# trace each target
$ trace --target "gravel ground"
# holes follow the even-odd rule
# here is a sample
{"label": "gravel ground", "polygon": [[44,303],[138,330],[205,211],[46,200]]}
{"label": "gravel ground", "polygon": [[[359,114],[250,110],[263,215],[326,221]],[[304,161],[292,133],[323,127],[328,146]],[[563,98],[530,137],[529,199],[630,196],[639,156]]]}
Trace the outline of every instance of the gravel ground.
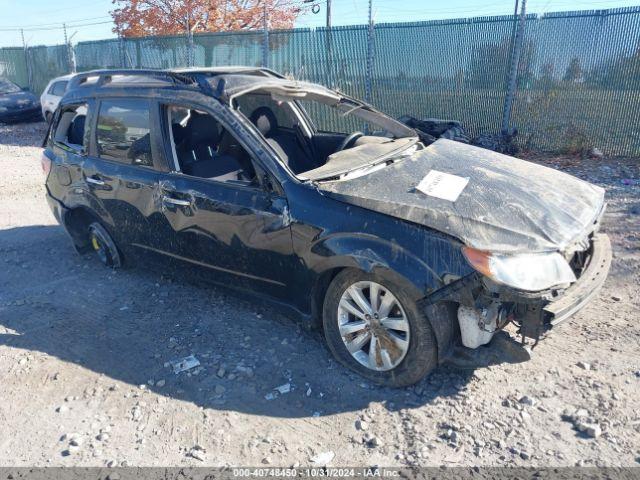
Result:
{"label": "gravel ground", "polygon": [[[219,289],[173,280],[157,272],[137,270],[109,271],[91,256],[79,257],[46,206],[39,157],[44,124],[0,127],[0,266],[0,466],[94,466],[307,465],[328,460],[333,466],[382,465],[634,466],[640,462],[640,314],[640,172],[638,159],[590,159],[529,157],[607,187],[609,206],[603,225],[613,242],[615,254],[612,272],[599,298],[571,320],[558,327],[534,349],[532,359],[518,364],[515,360],[466,371],[443,367],[413,388],[394,390],[371,386],[333,361],[318,332],[303,330],[300,325],[266,306]],[[200,360],[200,366],[175,375],[166,362],[192,354]],[[274,393],[275,386],[290,384],[289,393]]]}

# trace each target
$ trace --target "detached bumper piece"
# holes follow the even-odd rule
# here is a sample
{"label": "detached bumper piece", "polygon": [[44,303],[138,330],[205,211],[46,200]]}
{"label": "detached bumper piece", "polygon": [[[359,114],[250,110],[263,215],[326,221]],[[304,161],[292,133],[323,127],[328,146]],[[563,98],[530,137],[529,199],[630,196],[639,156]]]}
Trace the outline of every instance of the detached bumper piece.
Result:
{"label": "detached bumper piece", "polygon": [[559,324],[566,320],[585,306],[598,293],[606,278],[610,267],[612,256],[610,241],[606,234],[596,234],[593,239],[592,254],[587,266],[578,280],[558,299],[546,305],[543,309],[545,323],[554,326]]}

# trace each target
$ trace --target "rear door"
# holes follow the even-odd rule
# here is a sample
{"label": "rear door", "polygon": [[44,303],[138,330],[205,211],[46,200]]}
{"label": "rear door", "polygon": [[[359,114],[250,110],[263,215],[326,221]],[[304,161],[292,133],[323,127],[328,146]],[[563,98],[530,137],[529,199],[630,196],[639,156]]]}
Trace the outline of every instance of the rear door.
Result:
{"label": "rear door", "polygon": [[95,201],[95,207],[108,224],[106,226],[120,247],[127,250],[133,244],[149,244],[154,233],[152,229],[154,222],[153,216],[158,214],[158,205],[155,194],[160,174],[157,169],[163,169],[155,144],[155,138],[152,129],[154,110],[150,108],[150,100],[145,98],[104,98],[98,102],[97,113],[91,126],[92,136],[90,152],[84,163],[83,173],[85,183]]}
{"label": "rear door", "polygon": [[50,195],[61,201],[66,205],[72,207],[85,204],[86,200],[84,179],[82,171],[83,165],[86,158],[89,143],[85,128],[89,123],[96,107],[92,101],[70,103],[62,106],[56,116],[50,131],[48,144],[54,157],[51,174],[47,178],[47,188]]}

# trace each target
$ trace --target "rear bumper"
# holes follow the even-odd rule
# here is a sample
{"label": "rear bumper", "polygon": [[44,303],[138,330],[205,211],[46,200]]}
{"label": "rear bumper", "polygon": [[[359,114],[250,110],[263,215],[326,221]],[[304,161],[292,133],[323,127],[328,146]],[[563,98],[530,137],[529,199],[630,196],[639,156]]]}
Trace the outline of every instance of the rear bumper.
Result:
{"label": "rear bumper", "polygon": [[552,327],[565,321],[584,307],[593,297],[597,295],[605,280],[609,271],[612,257],[611,242],[606,234],[596,234],[593,239],[593,252],[588,264],[577,282],[567,289],[561,297],[547,304],[543,309],[545,323]]}
{"label": "rear bumper", "polygon": [[64,215],[67,209],[62,203],[53,197],[51,195],[48,190],[48,187],[45,188],[47,189],[46,198],[47,202],[54,216],[60,225],[64,225],[63,221]]}

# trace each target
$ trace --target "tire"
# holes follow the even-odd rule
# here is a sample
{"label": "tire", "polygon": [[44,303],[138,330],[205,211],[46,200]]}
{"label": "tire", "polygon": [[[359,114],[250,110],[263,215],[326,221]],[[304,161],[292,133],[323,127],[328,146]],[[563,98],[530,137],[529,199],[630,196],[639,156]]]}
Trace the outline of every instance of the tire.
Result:
{"label": "tire", "polygon": [[47,124],[51,124],[52,118],[52,113],[50,112],[46,112],[44,117]]}
{"label": "tire", "polygon": [[[323,324],[325,337],[330,350],[339,362],[376,384],[393,387],[401,387],[411,385],[419,381],[437,366],[438,356],[436,339],[430,323],[425,315],[421,313],[416,304],[397,284],[379,276],[351,269],[347,269],[339,273],[330,284],[324,299],[323,312]],[[366,299],[372,297],[370,286],[380,291],[377,303],[379,308],[373,309],[375,317],[368,320],[352,313],[352,306],[361,314],[364,310],[359,308],[351,293],[360,291]],[[388,298],[388,302],[396,301],[390,312],[386,316],[386,320],[377,317],[384,315],[384,300],[389,292],[392,296]],[[370,339],[359,351],[357,346],[366,340],[367,332]],[[363,329],[351,334],[351,329],[360,328],[363,322],[367,325]],[[383,322],[387,325],[398,326],[401,330],[386,328]],[[353,353],[348,350],[346,341],[350,341]],[[374,352],[372,358],[371,345],[379,346]],[[340,302],[345,299],[351,306]]]}
{"label": "tire", "polygon": [[104,227],[99,222],[94,222],[89,225],[89,237],[90,243],[97,255],[99,259],[105,266],[116,269],[122,267],[122,257],[114,241]]}

